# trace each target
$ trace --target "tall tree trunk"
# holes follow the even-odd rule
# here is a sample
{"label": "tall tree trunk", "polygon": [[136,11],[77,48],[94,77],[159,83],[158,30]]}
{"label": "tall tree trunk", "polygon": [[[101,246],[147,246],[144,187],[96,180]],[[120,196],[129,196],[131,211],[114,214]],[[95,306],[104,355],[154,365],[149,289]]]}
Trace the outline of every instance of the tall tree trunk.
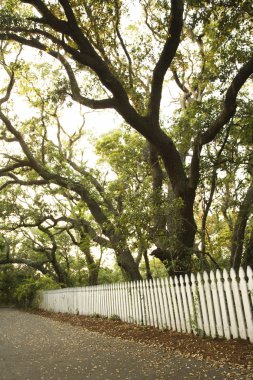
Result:
{"label": "tall tree trunk", "polygon": [[252,228],[249,240],[247,243],[246,248],[244,254],[244,258],[243,262],[244,266],[250,266],[253,270],[253,230]]}
{"label": "tall tree trunk", "polygon": [[241,204],[238,213],[237,218],[234,229],[232,239],[231,250],[231,254],[230,265],[237,271],[241,264],[242,257],[245,231],[248,219],[252,211],[253,199],[253,179],[244,198]]}
{"label": "tall tree trunk", "polygon": [[99,266],[94,259],[90,252],[90,247],[86,247],[86,248],[82,250],[85,256],[87,264],[88,272],[88,285],[97,285],[98,283]]}
{"label": "tall tree trunk", "polygon": [[126,248],[121,250],[121,251],[116,253],[117,262],[119,266],[123,269],[127,279],[131,281],[143,280],[142,279],[142,277],[138,268],[138,266],[134,260],[133,256],[128,248]]}
{"label": "tall tree trunk", "polygon": [[146,271],[146,276],[147,280],[152,280],[153,278],[151,272],[149,260],[147,252],[147,249],[145,249],[143,253],[145,263]]}
{"label": "tall tree trunk", "polygon": [[196,224],[194,219],[193,208],[193,200],[191,194],[187,194],[183,200],[184,204],[181,210],[182,224],[182,229],[181,234],[179,231],[179,237],[181,248],[181,252],[178,257],[179,258],[178,263],[176,266],[176,271],[189,272],[192,267],[192,256],[195,238],[196,233],[197,229]]}
{"label": "tall tree trunk", "polygon": [[[163,221],[158,221],[158,225],[163,229],[164,240],[161,245],[158,238],[159,245],[156,243],[157,248],[151,254],[161,260],[170,274],[185,273],[191,271],[191,261],[196,231],[196,225],[193,214],[193,207],[197,183],[190,183],[184,170],[180,155],[169,137],[160,129],[154,127],[155,138],[152,140],[156,142],[155,148],[162,158],[167,174],[167,180],[169,180],[171,185],[171,191],[173,195],[173,201],[181,200],[182,204],[177,211],[177,220],[174,215],[167,215],[167,225],[170,221],[170,217],[174,224],[172,233],[165,225],[162,227]],[[157,160],[153,152],[151,150],[150,161],[153,165],[153,190],[156,184],[157,189],[161,188],[162,175],[159,172],[159,168]],[[170,240],[170,245],[165,242]]]}
{"label": "tall tree trunk", "polygon": [[90,237],[88,233],[86,228],[83,228],[79,230],[80,236],[80,240],[79,247],[84,255],[86,260],[88,272],[88,285],[92,286],[93,285],[97,285],[98,283],[98,276],[99,272],[100,262],[101,261],[97,262],[96,261],[92,255],[90,250],[91,246],[90,241]]}
{"label": "tall tree trunk", "polygon": [[64,288],[70,286],[71,286],[71,282],[68,275],[61,267],[56,258],[57,257],[53,257],[51,261],[52,266],[56,274],[58,282],[62,288]]}
{"label": "tall tree trunk", "polygon": [[[184,203],[181,207],[178,213],[178,216],[176,216],[179,220],[173,233],[174,234],[172,244],[166,248],[159,247],[152,251],[151,255],[157,257],[165,266],[167,270],[170,275],[179,274],[189,273],[191,271],[192,263],[192,259],[193,249],[196,231],[196,225],[194,220],[193,211],[193,204],[191,194],[189,196],[185,196],[183,200]],[[174,218],[174,214],[172,217]]]}

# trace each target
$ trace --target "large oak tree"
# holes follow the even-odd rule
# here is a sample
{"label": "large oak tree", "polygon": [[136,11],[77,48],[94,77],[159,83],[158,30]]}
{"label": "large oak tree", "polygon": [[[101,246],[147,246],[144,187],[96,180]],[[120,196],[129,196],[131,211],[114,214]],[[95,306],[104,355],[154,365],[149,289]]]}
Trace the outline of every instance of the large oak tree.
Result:
{"label": "large oak tree", "polygon": [[[60,62],[65,71],[68,83],[60,89],[71,94],[74,101],[93,109],[113,109],[133,128],[148,141],[150,153],[150,161],[153,171],[153,183],[154,195],[159,194],[165,180],[170,184],[173,197],[180,202],[180,221],[176,235],[177,244],[167,247],[163,240],[153,238],[157,248],[152,253],[166,263],[172,273],[190,270],[196,231],[194,215],[194,204],[200,179],[203,150],[225,131],[226,127],[236,114],[239,93],[253,72],[252,39],[249,34],[252,8],[248,1],[226,2],[213,1],[209,4],[193,1],[171,0],[170,5],[166,2],[140,1],[143,11],[143,29],[135,27],[135,38],[131,38],[130,32],[124,25],[128,16],[128,4],[118,0],[104,1],[94,1],[62,0],[51,2],[40,0],[5,0],[2,5],[0,40],[12,41],[44,52]],[[70,189],[79,194],[87,205],[96,221],[104,226],[104,234],[110,237],[118,252],[125,249],[125,236],[117,231],[83,187],[74,182],[70,183],[63,177],[48,170],[31,153],[21,134],[2,110],[0,116],[7,129],[19,142],[27,158],[26,164],[34,169],[42,179]],[[182,117],[176,134],[167,127],[161,105],[166,101],[166,79],[170,72],[182,93],[182,115],[192,111],[196,122],[194,128],[190,117]],[[133,278],[139,278],[129,251],[121,261],[121,265],[132,266]],[[157,220],[157,226],[169,234],[166,222]],[[184,137],[181,145],[176,136]],[[165,179],[162,168],[167,172]],[[168,126],[172,124],[171,117]],[[154,197],[149,201],[154,202]]]}

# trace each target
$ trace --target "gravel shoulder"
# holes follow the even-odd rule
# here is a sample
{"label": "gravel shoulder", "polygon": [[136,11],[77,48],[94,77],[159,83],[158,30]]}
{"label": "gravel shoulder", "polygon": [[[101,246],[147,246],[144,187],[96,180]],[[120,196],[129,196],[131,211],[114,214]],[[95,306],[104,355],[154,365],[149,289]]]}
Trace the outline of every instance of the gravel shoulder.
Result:
{"label": "gravel shoulder", "polygon": [[[13,309],[0,309],[0,380],[75,379],[109,380],[120,379],[138,380],[145,379],[155,380],[164,379],[178,380],[185,379],[253,379],[251,368],[252,362],[244,365],[234,364],[227,362],[209,362],[203,357],[195,357],[190,353],[184,354],[178,350],[175,351],[165,345],[161,338],[165,332],[130,325],[117,321],[101,320],[79,316],[62,315],[42,312],[38,314],[27,313]],[[145,332],[151,339],[145,339],[143,335],[138,337],[137,330]],[[130,331],[134,332],[135,338],[131,336]],[[98,326],[95,332],[94,326]],[[159,336],[155,336],[155,331]]]}

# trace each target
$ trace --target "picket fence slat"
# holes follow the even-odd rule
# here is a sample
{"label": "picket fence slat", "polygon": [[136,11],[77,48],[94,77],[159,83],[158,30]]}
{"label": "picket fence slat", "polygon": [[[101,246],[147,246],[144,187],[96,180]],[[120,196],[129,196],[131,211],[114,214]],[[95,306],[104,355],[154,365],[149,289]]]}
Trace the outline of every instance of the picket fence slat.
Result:
{"label": "picket fence slat", "polygon": [[159,329],[162,329],[163,327],[162,315],[160,299],[160,289],[158,279],[155,279],[154,282],[154,292],[155,300],[157,315],[157,321]]}
{"label": "picket fence slat", "polygon": [[150,312],[147,311],[150,311],[148,300],[148,294],[147,285],[147,281],[143,281],[141,285],[143,290],[143,309],[144,309],[143,313],[144,325],[151,325],[151,319]]}
{"label": "picket fence slat", "polygon": [[209,278],[209,277],[206,271],[204,271],[203,276],[204,282],[204,286],[206,301],[207,309],[209,318],[210,332],[211,335],[214,339],[216,336],[216,325],[215,321],[214,312],[213,301],[210,287]]}
{"label": "picket fence slat", "polygon": [[193,323],[195,326],[196,332],[199,333],[203,334],[204,329],[203,325],[201,309],[201,305],[199,299],[198,289],[196,283],[196,279],[194,274],[191,274],[192,289],[193,299],[193,304],[195,317]]}
{"label": "picket fence slat", "polygon": [[251,302],[253,306],[253,272],[252,268],[248,266],[247,269],[248,285],[248,291],[251,298]]}
{"label": "picket fence slat", "polygon": [[210,272],[210,277],[211,285],[210,287],[212,295],[213,305],[214,307],[215,323],[218,337],[222,337],[224,336],[224,332],[223,328],[221,310],[219,296],[216,279],[213,271]]}
{"label": "picket fence slat", "polygon": [[253,343],[253,317],[252,313],[253,307],[253,301],[251,306],[250,301],[250,294],[248,291],[247,283],[245,279],[245,275],[244,271],[241,267],[239,271],[240,285],[241,294],[242,296],[243,308],[245,312],[245,318],[247,326],[247,332],[246,337],[248,336],[251,343]]}
{"label": "picket fence slat", "polygon": [[136,284],[137,299],[138,303],[137,307],[138,307],[139,320],[139,324],[142,325],[144,324],[143,319],[143,307],[142,294],[140,281],[137,281]]}
{"label": "picket fence slat", "polygon": [[230,338],[231,340],[231,330],[229,320],[228,310],[227,306],[227,302],[225,292],[224,285],[221,273],[218,269],[216,272],[217,285],[220,302],[222,316],[224,332],[225,337],[229,340]]}
{"label": "picket fence slat", "polygon": [[147,312],[149,316],[149,324],[150,326],[154,326],[155,323],[153,314],[153,310],[151,300],[150,282],[147,279],[145,282],[145,286],[147,298]]}
{"label": "picket fence slat", "polygon": [[179,282],[177,277],[175,277],[174,280],[175,286],[176,302],[178,306],[179,312],[179,318],[181,326],[181,330],[182,332],[186,332],[186,327],[184,313],[182,301],[181,297],[181,293],[179,285]]}
{"label": "picket fence slat", "polygon": [[167,296],[167,303],[169,311],[171,327],[172,330],[177,331],[176,327],[176,323],[175,314],[173,307],[171,291],[170,285],[167,277],[165,280],[165,289]]}
{"label": "picket fence slat", "polygon": [[180,332],[182,331],[181,327],[179,314],[178,305],[176,301],[176,294],[174,282],[172,278],[170,278],[170,286],[172,298],[172,302],[175,318],[176,326],[176,330]]}
{"label": "picket fence slat", "polygon": [[190,317],[188,303],[187,301],[186,288],[184,285],[184,279],[182,275],[181,274],[179,278],[180,286],[180,292],[181,290],[183,308],[185,319],[186,330],[189,334],[191,331]]}
{"label": "picket fence slat", "polygon": [[204,331],[207,336],[211,335],[210,334],[210,327],[207,309],[205,293],[204,292],[204,288],[201,274],[199,272],[197,275],[198,286],[199,290],[200,302],[202,312],[203,320]]}
{"label": "picket fence slat", "polygon": [[193,331],[194,334],[197,334],[197,330],[195,321],[195,317],[194,304],[192,294],[192,290],[189,277],[187,276],[189,275],[185,275],[185,280],[184,278],[186,291],[187,300],[189,308],[189,320],[190,330],[189,332]]}
{"label": "picket fence slat", "polygon": [[161,311],[161,317],[162,325],[162,329],[166,329],[167,328],[166,317],[165,307],[163,291],[162,280],[158,279],[157,280],[157,284],[159,291],[159,303]]}
{"label": "picket fence slat", "polygon": [[168,300],[166,290],[165,279],[162,278],[161,281],[162,299],[163,306],[164,312],[165,323],[164,326],[165,329],[171,329],[171,319],[168,304]]}
{"label": "picket fence slat", "polygon": [[247,339],[247,334],[246,329],[245,320],[243,312],[242,302],[239,288],[239,284],[236,277],[236,273],[234,269],[232,268],[231,267],[230,274],[231,282],[231,286],[234,298],[235,306],[236,304],[235,311],[237,317],[238,323],[239,336],[243,339]]}
{"label": "picket fence slat", "polygon": [[228,273],[224,268],[223,272],[224,284],[225,293],[226,293],[229,315],[231,331],[232,334],[234,339],[238,338],[239,337],[237,323],[235,310],[235,306],[232,292],[231,287],[231,281],[229,277]]}
{"label": "picket fence slat", "polygon": [[126,322],[152,326],[162,329],[168,329],[180,332],[186,332],[214,337],[237,338],[248,339],[253,344],[253,272],[251,268],[247,267],[246,273],[242,267],[237,274],[232,268],[229,272],[225,270],[200,274],[200,273],[176,277],[140,281],[61,289],[40,292],[40,308],[51,311],[65,313],[85,315],[99,315],[110,318],[118,318]]}

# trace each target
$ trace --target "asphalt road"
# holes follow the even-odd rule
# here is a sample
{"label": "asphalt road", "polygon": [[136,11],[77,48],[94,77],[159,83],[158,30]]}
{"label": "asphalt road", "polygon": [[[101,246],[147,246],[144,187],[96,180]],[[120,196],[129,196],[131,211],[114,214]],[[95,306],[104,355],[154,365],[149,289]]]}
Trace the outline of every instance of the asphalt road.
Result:
{"label": "asphalt road", "polygon": [[172,380],[223,379],[247,380],[252,379],[251,374],[247,374],[233,368],[223,367],[213,367],[204,362],[199,361],[193,358],[189,359],[167,352],[160,348],[148,346],[140,343],[124,341],[118,338],[113,338],[97,333],[88,331],[80,327],[76,327],[39,316],[12,309],[2,308],[0,312],[0,380],[47,380],[52,379],[56,380],[71,379],[109,380],[120,379],[138,380],[147,379],[154,380],[167,379]]}

